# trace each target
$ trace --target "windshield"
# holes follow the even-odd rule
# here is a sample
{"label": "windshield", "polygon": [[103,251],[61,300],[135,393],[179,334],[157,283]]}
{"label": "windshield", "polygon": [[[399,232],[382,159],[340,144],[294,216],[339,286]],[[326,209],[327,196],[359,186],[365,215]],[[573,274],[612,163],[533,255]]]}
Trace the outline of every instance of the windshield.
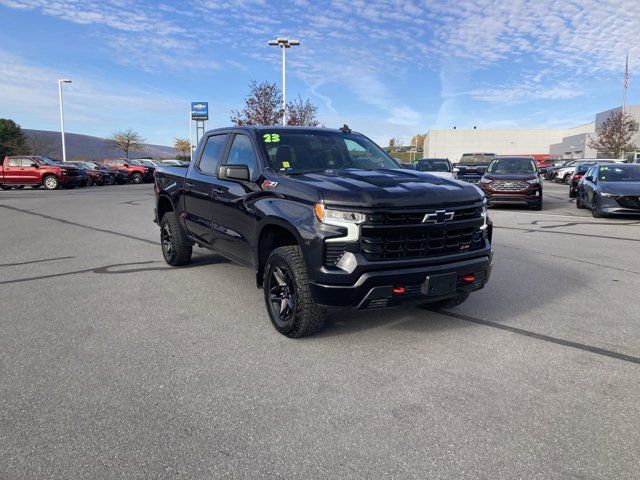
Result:
{"label": "windshield", "polygon": [[640,182],[640,166],[638,165],[629,164],[630,165],[600,166],[598,178],[600,181],[613,182]]}
{"label": "windshield", "polygon": [[416,164],[415,168],[417,171],[430,172],[450,172],[451,168],[449,162],[443,159],[433,159],[429,160],[419,160]]}
{"label": "windshield", "polygon": [[536,173],[536,166],[534,160],[529,158],[505,157],[493,160],[487,169],[488,173],[495,174],[532,174]]}
{"label": "windshield", "polygon": [[459,163],[466,164],[488,164],[495,158],[495,154],[463,154],[461,158]]}
{"label": "windshield", "polygon": [[277,171],[286,174],[299,174],[329,170],[354,169],[372,170],[385,168],[390,169],[397,169],[402,168],[376,145],[365,137],[357,134],[350,134],[328,131],[302,131],[275,129],[267,130],[257,136],[267,153],[271,167]]}
{"label": "windshield", "polygon": [[127,160],[126,162],[131,165],[134,165],[138,166],[142,165],[136,160]]}

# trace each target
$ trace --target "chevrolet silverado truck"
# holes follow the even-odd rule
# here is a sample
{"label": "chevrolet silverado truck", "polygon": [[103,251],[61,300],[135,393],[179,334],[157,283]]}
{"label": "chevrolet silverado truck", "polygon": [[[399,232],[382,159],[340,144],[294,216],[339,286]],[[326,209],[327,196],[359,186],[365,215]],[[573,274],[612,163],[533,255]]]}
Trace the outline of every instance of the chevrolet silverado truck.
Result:
{"label": "chevrolet silverado truck", "polygon": [[481,179],[492,160],[497,156],[492,153],[464,153],[459,161],[454,166],[453,171],[458,179],[471,183],[477,183]]}
{"label": "chevrolet silverado truck", "polygon": [[138,161],[129,159],[105,159],[102,163],[108,167],[111,168],[127,171],[129,179],[132,183],[139,184],[147,182],[152,182],[153,180],[155,168],[142,165]]}
{"label": "chevrolet silverado truck", "polygon": [[266,307],[272,323],[279,332],[290,337],[301,337],[321,330],[328,309],[375,309],[412,301],[431,304],[431,308],[448,308],[464,302],[470,293],[486,286],[492,267],[492,226],[487,216],[486,201],[482,191],[474,185],[403,168],[371,140],[345,126],[339,130],[321,128],[252,126],[211,130],[204,135],[188,168],[161,167],[156,171],[154,188],[156,196],[155,221],[159,226],[163,257],[170,266],[189,264],[194,244],[203,247],[254,270],[257,288],[263,288]]}
{"label": "chevrolet silverado truck", "polygon": [[25,186],[31,186],[35,188],[43,187],[50,190],[55,190],[61,187],[73,187],[80,186],[83,180],[80,170],[77,166],[70,164],[62,164],[41,156],[5,156],[2,166],[0,166],[0,188],[7,190],[13,188],[22,188]]}

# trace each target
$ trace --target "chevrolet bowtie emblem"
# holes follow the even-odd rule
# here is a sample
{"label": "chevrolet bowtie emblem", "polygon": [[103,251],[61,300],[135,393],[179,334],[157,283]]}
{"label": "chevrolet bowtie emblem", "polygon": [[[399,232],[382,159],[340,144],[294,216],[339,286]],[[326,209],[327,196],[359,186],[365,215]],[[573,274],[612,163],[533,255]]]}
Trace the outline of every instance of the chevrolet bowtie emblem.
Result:
{"label": "chevrolet bowtie emblem", "polygon": [[422,223],[433,224],[442,224],[453,219],[455,212],[448,212],[445,210],[438,210],[432,213],[426,213],[422,220]]}

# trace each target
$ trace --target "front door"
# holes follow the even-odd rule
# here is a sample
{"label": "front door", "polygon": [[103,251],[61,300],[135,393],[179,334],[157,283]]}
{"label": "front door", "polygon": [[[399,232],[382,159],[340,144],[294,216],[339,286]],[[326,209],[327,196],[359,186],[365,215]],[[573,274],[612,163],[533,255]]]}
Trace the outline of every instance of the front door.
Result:
{"label": "front door", "polygon": [[[251,183],[244,184],[217,179],[218,186],[213,197],[213,234],[217,248],[243,261],[252,264],[253,260],[254,224],[255,218],[251,210],[251,205],[244,201],[254,190],[255,184]],[[249,136],[242,134],[234,134],[225,163],[229,165],[248,165],[250,173],[250,178],[254,181],[258,173],[257,168],[256,151]]]}
{"label": "front door", "polygon": [[29,158],[21,158],[21,164],[23,179],[25,185],[36,185],[40,183],[40,177],[38,169],[39,166],[40,165],[33,160]]}
{"label": "front door", "polygon": [[212,225],[213,213],[213,202],[214,190],[218,187],[217,170],[226,148],[228,138],[228,134],[220,134],[207,137],[205,145],[201,149],[199,157],[195,161],[197,162],[194,168],[190,168],[184,180],[185,225],[190,234],[200,242],[207,245],[213,246],[215,242]]}

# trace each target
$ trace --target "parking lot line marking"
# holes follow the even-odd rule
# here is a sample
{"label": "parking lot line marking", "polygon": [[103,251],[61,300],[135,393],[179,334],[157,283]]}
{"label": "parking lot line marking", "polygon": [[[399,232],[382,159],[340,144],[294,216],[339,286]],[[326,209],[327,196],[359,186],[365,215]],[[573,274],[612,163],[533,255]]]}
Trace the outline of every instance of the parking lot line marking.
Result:
{"label": "parking lot line marking", "polygon": [[56,221],[62,223],[88,229],[99,232],[106,233],[140,241],[150,244],[159,245],[159,242],[111,230],[94,227],[47,215],[6,205],[0,205],[3,208],[33,215],[50,220]]}
{"label": "parking lot line marking", "polygon": [[563,232],[551,230],[546,230],[526,228],[499,226],[494,225],[493,229],[503,229],[521,231],[529,233],[535,233],[558,234],[585,237],[598,238],[623,241],[640,242],[640,238],[635,239],[633,238],[622,237],[618,237],[599,235],[587,234],[571,232]]}
{"label": "parking lot line marking", "polygon": [[37,263],[53,261],[57,260],[70,259],[77,258],[73,256],[64,256],[62,257],[58,257],[45,259],[28,261],[22,262],[10,263],[0,264],[0,267],[18,266]]}
{"label": "parking lot line marking", "polygon": [[461,320],[486,326],[537,339],[543,341],[573,348],[632,363],[640,364],[640,358],[634,356],[628,355],[594,346],[557,338],[511,326],[466,315],[448,311],[439,311],[440,314]]}

